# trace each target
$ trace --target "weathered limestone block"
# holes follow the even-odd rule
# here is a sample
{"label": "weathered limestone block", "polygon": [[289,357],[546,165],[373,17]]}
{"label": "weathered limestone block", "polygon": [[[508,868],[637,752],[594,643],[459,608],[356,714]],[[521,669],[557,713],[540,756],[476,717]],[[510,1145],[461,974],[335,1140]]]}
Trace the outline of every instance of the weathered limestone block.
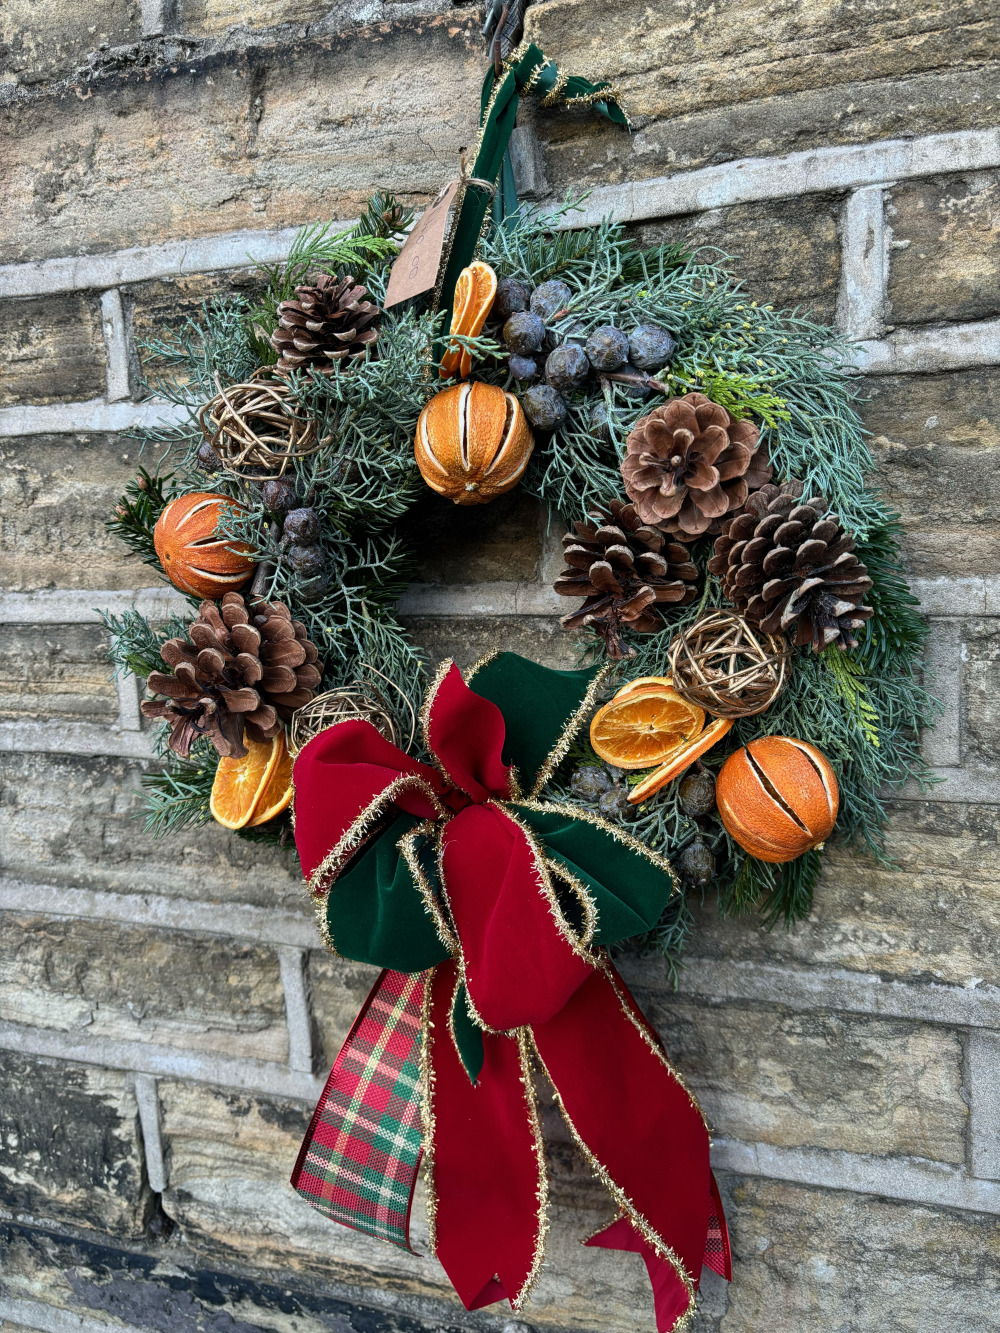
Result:
{"label": "weathered limestone block", "polygon": [[[702,247],[716,248],[737,260],[731,267],[751,300],[781,308],[796,307],[819,322],[834,323],[840,272],[839,216],[843,200],[835,196],[816,195],[794,200],[741,205],[642,226],[638,231],[644,245],[667,241],[681,242],[692,250]],[[707,262],[720,262],[721,256],[707,253]]]}
{"label": "weathered limestone block", "polygon": [[878,482],[884,487],[887,500],[902,513],[905,529],[903,543],[911,573],[924,576],[993,574],[1000,562],[1000,373],[994,367],[946,374],[873,377],[866,379],[860,410],[866,427],[873,433],[870,445],[878,466]]}
{"label": "weathered limestone block", "polygon": [[903,801],[893,803],[886,847],[898,868],[882,870],[861,856],[831,845],[824,854],[825,866],[810,917],[787,931],[779,927],[768,933],[754,917],[720,920],[714,908],[695,909],[698,920],[693,951],[699,956],[803,966],[840,967],[918,982],[931,979],[957,985],[1000,984],[1000,876],[997,872],[997,839],[1000,810],[995,806]]}
{"label": "weathered limestone block", "polygon": [[826,1012],[797,1013],[783,1008],[751,1004],[707,1006],[665,993],[650,995],[639,990],[637,997],[663,1038],[669,1056],[697,1096],[714,1132],[728,1137],[787,1146],[809,1146],[883,1155],[903,1154],[956,1163],[964,1162],[967,1109],[961,1097],[962,1047],[957,1033],[942,1028]]}
{"label": "weathered limestone block", "polygon": [[854,1333],[981,1333],[1000,1319],[1000,1251],[995,1218],[753,1178],[735,1178],[724,1189],[733,1245],[736,1277],[719,1333],[758,1333],[762,1328],[794,1333],[849,1329]]}
{"label": "weathered limestone block", "polygon": [[151,1199],[144,1182],[137,1110],[124,1073],[30,1058],[0,1051],[0,1193],[5,1209],[121,1236],[141,1237]]}
{"label": "weathered limestone block", "polygon": [[105,359],[99,301],[84,294],[74,293],[21,300],[0,300],[0,407],[16,403],[43,403],[84,400],[103,395],[106,386]]}
{"label": "weathered limestone block", "polygon": [[0,913],[0,1019],[116,1040],[144,1041],[246,1058],[285,1061],[289,1055],[283,995],[276,956],[271,950],[223,937],[134,928],[104,921],[54,919]]}
{"label": "weathered limestone block", "polygon": [[72,92],[13,102],[2,112],[2,132],[8,145],[8,207],[0,233],[0,246],[9,260],[27,260],[82,251],[106,250],[245,227],[265,228],[334,217],[354,218],[373,188],[389,189],[416,203],[428,200],[457,169],[459,148],[474,143],[483,52],[475,20],[450,14],[426,19],[406,19],[285,46],[223,53],[202,62],[110,73],[88,83],[84,101]]}
{"label": "weathered limestone block", "polygon": [[[26,437],[2,441],[3,470],[0,474],[0,583],[7,591],[26,591],[44,587],[113,589],[149,586],[157,580],[155,574],[135,558],[129,558],[125,546],[105,529],[105,522],[140,460],[137,442],[120,435],[79,434]],[[149,469],[155,453],[141,459]]]}
{"label": "weathered limestone block", "polygon": [[106,636],[100,625],[6,626],[0,640],[0,718],[34,717],[113,722],[119,711],[118,697],[113,683],[109,679]]}
{"label": "weathered limestone block", "polygon": [[954,321],[986,319],[1000,313],[1000,172],[993,170],[896,184],[886,198],[886,218],[892,233],[888,289],[891,318],[898,325],[919,324],[935,320]]}
{"label": "weathered limestone block", "polygon": [[[400,618],[417,643],[426,652],[431,666],[451,657],[463,669],[495,649],[514,652],[545,665],[558,669],[571,669],[578,665],[579,653],[574,637],[565,631],[557,618],[537,616],[491,616],[449,617],[416,616],[407,614]],[[567,608],[575,608],[578,603],[567,600]]]}
{"label": "weathered limestone block", "polygon": [[238,296],[252,299],[262,286],[262,280],[251,267],[230,272],[180,275],[138,283],[122,284],[122,296],[130,306],[138,375],[147,382],[149,390],[155,393],[161,376],[176,384],[178,380],[175,368],[165,366],[164,361],[144,345],[151,339],[160,339],[165,331],[183,337],[192,336],[189,320],[200,326],[203,319],[203,303]]}
{"label": "weathered limestone block", "polygon": [[319,1071],[324,1077],[332,1065],[362,1005],[379,975],[377,968],[335,957],[318,948],[310,953],[309,966],[313,1013],[320,1038],[322,1055]]}
{"label": "weathered limestone block", "polygon": [[279,24],[312,23],[325,18],[331,9],[330,0],[178,0],[177,31],[195,36],[224,34],[233,27],[259,28]]}
{"label": "weathered limestone block", "polygon": [[964,761],[995,763],[1000,752],[1000,618],[968,619],[962,622],[963,725]]}
{"label": "weathered limestone block", "polygon": [[547,142],[546,169],[554,193],[703,166],[743,156],[763,156],[837,143],[855,143],[992,124],[998,43],[996,15],[985,0],[954,0],[930,11],[920,0],[908,0],[890,9],[872,2],[859,9],[838,0],[823,5],[729,0],[713,9],[710,21],[690,4],[650,7],[639,0],[605,0],[596,6],[583,0],[552,0],[529,8],[525,33],[563,67],[591,79],[612,78],[621,90],[638,131],[631,137],[582,113],[570,115],[557,108],[539,116],[540,137]]}
{"label": "weathered limestone block", "polygon": [[140,34],[141,0],[95,0],[85,5],[67,5],[61,0],[8,0],[0,11],[0,82],[14,82],[30,86],[65,77],[85,62],[87,55],[98,50],[102,44],[113,46],[136,40]]}
{"label": "weathered limestone block", "polygon": [[30,881],[71,884],[127,893],[159,893],[197,900],[246,903],[265,907],[302,905],[301,878],[293,852],[244,841],[213,823],[158,840],[143,832],[139,778],[144,765],[120,759],[17,753],[4,755],[0,793],[4,816],[0,824],[0,861],[7,874]]}

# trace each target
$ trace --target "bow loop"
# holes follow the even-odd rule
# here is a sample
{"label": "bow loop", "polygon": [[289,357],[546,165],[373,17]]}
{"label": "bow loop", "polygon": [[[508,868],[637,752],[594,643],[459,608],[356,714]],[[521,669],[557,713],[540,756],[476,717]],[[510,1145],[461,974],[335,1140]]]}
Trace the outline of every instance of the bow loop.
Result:
{"label": "bow loop", "polygon": [[502,760],[505,737],[504,717],[497,705],[471,691],[453,662],[444,663],[423,711],[425,743],[453,784],[475,802],[480,803],[496,798],[505,799],[511,794],[511,771]]}

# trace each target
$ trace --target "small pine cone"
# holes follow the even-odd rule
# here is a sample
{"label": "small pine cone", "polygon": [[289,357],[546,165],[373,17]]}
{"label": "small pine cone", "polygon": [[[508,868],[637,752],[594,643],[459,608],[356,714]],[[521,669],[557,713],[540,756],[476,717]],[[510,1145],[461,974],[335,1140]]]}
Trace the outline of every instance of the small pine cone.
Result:
{"label": "small pine cone", "polygon": [[855,540],[843,530],[824,497],[817,495],[803,500],[803,483],[797,481],[780,486],[766,485],[749,498],[743,512],[727,521],[715,544],[715,553],[707,568],[723,579],[723,591],[747,619],[769,634],[794,631],[796,647],[809,644],[817,654],[834,642],[842,650],[858,646],[853,634],[874,612],[861,602],[873,583],[864,565],[854,556]]}
{"label": "small pine cone", "polygon": [[640,633],[660,632],[665,624],[656,607],[657,603],[685,604],[693,600],[698,573],[685,546],[666,540],[661,532],[640,522],[633,505],[614,499],[607,510],[594,508],[589,515],[595,523],[575,523],[576,534],[563,537],[564,558],[568,566],[553,586],[559,595],[586,598],[580,610],[561,619],[566,629],[589,627],[606,640],[608,655],[614,660],[635,656],[635,650],[621,639],[623,626]]}
{"label": "small pine cone", "polygon": [[178,637],[163,643],[160,656],[172,669],[172,673],[152,672],[146,684],[152,693],[167,697],[142,702],[144,716],[163,719],[173,724],[168,748],[186,758],[196,737],[205,735],[224,758],[245,756],[244,735],[260,743],[276,736],[295,709],[311,699],[320,680],[322,666],[304,625],[292,619],[284,604],[253,601],[248,605],[241,594],[232,591],[222,598],[221,608],[211,601],[203,601],[189,631],[190,641]]}
{"label": "small pine cone", "polygon": [[621,470],[626,491],[642,521],[686,540],[719,529],[724,516],[743,506],[750,492],[764,484],[772,474],[766,448],[759,444],[760,429],[749,421],[733,419],[727,410],[700,393],[691,393],[665,403],[638,421],[627,439]]}
{"label": "small pine cone", "polygon": [[279,327],[270,337],[271,346],[280,354],[275,370],[281,372],[311,369],[330,374],[337,363],[359,360],[373,350],[379,334],[377,321],[383,312],[377,305],[365,299],[368,294],[364,286],[355,284],[355,278],[349,274],[341,279],[322,273],[314,286],[296,288],[296,300],[283,301],[278,307]]}

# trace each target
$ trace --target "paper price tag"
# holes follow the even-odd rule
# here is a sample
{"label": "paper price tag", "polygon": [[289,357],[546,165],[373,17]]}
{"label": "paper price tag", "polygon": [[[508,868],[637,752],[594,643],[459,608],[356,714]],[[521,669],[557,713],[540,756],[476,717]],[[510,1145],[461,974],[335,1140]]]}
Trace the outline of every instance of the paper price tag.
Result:
{"label": "paper price tag", "polygon": [[386,308],[431,289],[435,285],[441,260],[450,208],[461,185],[455,180],[444,189],[417,221],[391,270],[385,302]]}

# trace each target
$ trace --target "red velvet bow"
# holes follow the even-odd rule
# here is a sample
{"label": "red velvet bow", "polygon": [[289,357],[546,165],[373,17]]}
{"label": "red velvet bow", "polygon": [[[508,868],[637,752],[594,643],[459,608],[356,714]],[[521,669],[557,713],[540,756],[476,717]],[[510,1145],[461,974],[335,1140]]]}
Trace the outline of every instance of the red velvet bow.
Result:
{"label": "red velvet bow", "polygon": [[[439,884],[410,864],[451,957],[427,972],[424,1011],[424,1145],[435,1251],[468,1310],[508,1298],[516,1311],[527,1295],[542,1263],[547,1182],[533,1087],[538,1068],[548,1077],[572,1135],[618,1205],[619,1216],[586,1243],[641,1253],[650,1274],[660,1333],[674,1328],[691,1311],[704,1260],[729,1277],[723,1214],[709,1166],[707,1130],[697,1105],[667,1061],[662,1047],[603,950],[591,948],[586,895],[581,885],[583,929],[575,928],[560,903],[543,849],[517,816],[517,778],[503,762],[504,720],[497,706],[472,692],[453,665],[434,689],[425,710],[425,735],[438,769],[411,760],[364,721],[342,722],[311,741],[296,762],[296,841],[312,892],[322,894],[391,806],[424,820],[438,843]],[[455,1010],[464,986],[470,1018],[482,1032],[483,1064],[473,1084],[459,1053]],[[705,1251],[711,1220],[717,1242]]]}

